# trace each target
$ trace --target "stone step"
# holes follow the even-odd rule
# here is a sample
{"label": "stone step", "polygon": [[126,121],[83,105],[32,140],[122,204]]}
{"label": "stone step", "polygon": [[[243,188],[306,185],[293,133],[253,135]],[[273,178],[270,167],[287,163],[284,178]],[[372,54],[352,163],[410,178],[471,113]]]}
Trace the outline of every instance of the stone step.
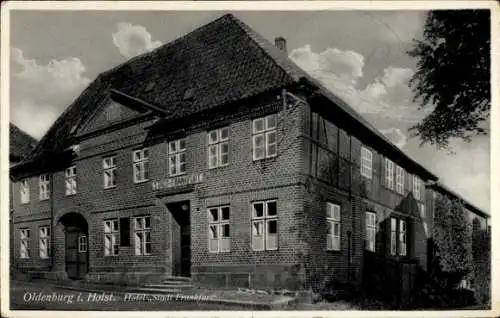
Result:
{"label": "stone step", "polygon": [[169,288],[184,289],[188,289],[193,287],[193,285],[191,284],[185,284],[181,282],[177,282],[173,283],[169,282],[164,282],[164,283],[157,284],[159,283],[153,284],[148,284],[144,285],[144,287],[153,288]]}
{"label": "stone step", "polygon": [[162,282],[172,283],[177,282],[191,282],[192,278],[191,277],[175,276],[168,276],[162,278]]}
{"label": "stone step", "polygon": [[145,287],[141,287],[143,288],[139,288],[136,290],[134,289],[133,291],[148,293],[152,293],[156,292],[163,293],[181,293],[182,291],[181,289],[169,288],[159,288]]}

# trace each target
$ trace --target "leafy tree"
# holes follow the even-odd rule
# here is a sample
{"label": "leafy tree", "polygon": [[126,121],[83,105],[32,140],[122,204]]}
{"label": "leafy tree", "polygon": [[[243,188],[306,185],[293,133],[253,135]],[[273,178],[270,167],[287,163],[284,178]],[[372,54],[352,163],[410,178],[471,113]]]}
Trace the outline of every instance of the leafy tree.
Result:
{"label": "leafy tree", "polygon": [[412,48],[406,53],[417,59],[417,70],[411,79],[409,84],[414,93],[414,101],[420,101],[420,107],[434,106],[434,110],[419,123],[410,128],[411,135],[420,137],[422,143],[428,143],[443,147],[448,145],[450,138],[459,138],[470,141],[472,135],[483,135],[488,133],[484,123],[489,116],[491,100],[490,93],[490,14],[489,10],[438,10],[428,12],[423,34],[423,40],[414,40]]}
{"label": "leafy tree", "polygon": [[436,200],[435,211],[434,237],[437,250],[438,271],[443,274],[448,284],[456,284],[462,278],[472,270],[472,228],[467,219],[466,211],[463,207],[463,204],[458,200],[451,200],[445,197],[438,196]]}

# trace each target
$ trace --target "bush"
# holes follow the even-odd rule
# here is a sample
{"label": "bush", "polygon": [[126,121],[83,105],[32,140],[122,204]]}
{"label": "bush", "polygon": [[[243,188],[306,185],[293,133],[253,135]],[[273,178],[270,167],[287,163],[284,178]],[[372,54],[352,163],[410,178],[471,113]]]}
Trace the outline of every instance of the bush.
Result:
{"label": "bush", "polygon": [[319,292],[321,298],[327,301],[331,302],[343,300],[348,301],[352,300],[360,295],[360,291],[352,285],[350,284],[332,280],[333,281],[326,282],[323,286]]}

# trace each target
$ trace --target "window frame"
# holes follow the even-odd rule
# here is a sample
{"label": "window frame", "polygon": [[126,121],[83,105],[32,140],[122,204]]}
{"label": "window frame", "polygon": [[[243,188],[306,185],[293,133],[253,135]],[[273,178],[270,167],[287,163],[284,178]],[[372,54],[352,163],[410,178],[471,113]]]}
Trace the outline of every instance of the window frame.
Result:
{"label": "window frame", "polygon": [[[76,165],[72,165],[65,170],[65,195],[68,196],[75,195],[77,192],[77,174]],[[68,191],[68,184],[70,184],[69,190],[71,191]]]}
{"label": "window frame", "polygon": [[[327,225],[327,229],[329,224],[332,234],[327,231],[327,235],[326,250],[331,251],[337,252],[341,251],[341,205],[331,202],[326,202],[326,214],[325,218]],[[335,228],[339,229],[338,230],[338,235],[335,235]],[[337,210],[338,218],[335,214]],[[332,214],[328,213],[332,210]],[[331,245],[329,243],[331,239]]]}
{"label": "window frame", "polygon": [[[151,215],[144,215],[142,216],[137,216],[133,217],[134,229],[134,247],[135,251],[134,252],[135,256],[147,256],[152,255],[151,230],[152,232],[151,223]],[[139,218],[142,222],[143,226],[139,228],[137,227]],[[146,219],[149,219],[149,226],[145,226],[147,225]],[[139,244],[138,242],[138,234],[142,234],[140,235]],[[149,244],[149,252],[147,252],[147,247]],[[139,253],[137,247],[140,244]],[[146,237],[149,237],[149,240],[146,240]]]}
{"label": "window frame", "polygon": [[365,250],[373,252],[376,252],[376,237],[378,221],[377,218],[377,213],[372,211],[365,211]]}
{"label": "window frame", "polygon": [[[103,171],[103,188],[106,189],[111,189],[116,187],[117,185],[117,172],[116,174],[117,166],[117,156],[115,155],[110,155],[112,156],[103,157],[102,163]],[[108,178],[106,173],[110,173]],[[112,180],[112,183],[106,181]],[[109,163],[107,162],[109,159]]]}
{"label": "window frame", "polygon": [[[255,201],[251,203],[251,246],[253,251],[273,251],[278,250],[279,246],[279,225],[278,212],[277,199],[271,199],[265,200]],[[255,210],[256,212],[255,205],[263,204],[262,216],[257,216],[254,212]],[[256,248],[254,243],[257,237],[262,237],[262,248]],[[260,228],[262,232],[261,235],[254,234],[254,224],[261,224]],[[274,215],[269,215],[269,205],[273,203],[275,204],[276,214]],[[270,223],[272,222],[276,222],[276,233],[269,233]],[[272,241],[274,241],[275,246],[270,246]],[[269,238],[273,238],[272,240]]]}
{"label": "window frame", "polygon": [[31,258],[30,247],[30,228],[21,228],[19,229],[20,237],[20,258],[23,259],[29,259]]}
{"label": "window frame", "polygon": [[421,182],[420,178],[416,175],[413,175],[413,186],[412,186],[414,198],[417,200],[421,200]]}
{"label": "window frame", "polygon": [[399,223],[398,234],[399,236],[398,241],[399,247],[398,254],[399,256],[406,257],[408,253],[407,238],[407,221],[402,219],[399,219]]}
{"label": "window frame", "polygon": [[39,197],[40,201],[44,201],[49,200],[51,194],[50,187],[50,174],[43,174],[39,176]]}
{"label": "window frame", "polygon": [[88,250],[88,239],[87,235],[79,235],[78,238],[78,252],[81,253],[86,253]]}
{"label": "window frame", "polygon": [[20,183],[19,192],[20,190],[20,203],[23,204],[28,204],[30,201],[30,190],[29,179],[25,178],[27,179],[23,179]]}
{"label": "window frame", "polygon": [[386,187],[392,190],[394,189],[394,162],[387,158],[386,157],[384,161],[385,163],[384,175],[385,185]]}
{"label": "window frame", "polygon": [[[149,181],[149,148],[143,148],[141,149],[133,150],[132,152],[133,180],[135,184],[142,183]],[[139,171],[140,178],[137,178]]]}
{"label": "window frame", "polygon": [[396,166],[396,192],[397,192],[404,195],[405,189],[405,171],[401,166],[397,165]]}
{"label": "window frame", "polygon": [[[168,170],[169,176],[174,177],[186,174],[187,172],[187,142],[185,137],[169,141],[167,145],[168,149],[167,153],[168,153],[167,157],[168,161]],[[176,167],[175,168],[175,173],[172,173],[172,167]],[[181,141],[185,145],[181,149]],[[173,151],[171,145],[176,145]],[[181,167],[185,167],[183,171],[180,171]],[[182,162],[180,159],[182,156],[184,159]],[[172,164],[172,159],[174,159],[174,166]]]}
{"label": "window frame", "polygon": [[398,253],[398,219],[391,216],[390,221],[390,254],[395,257]]}
{"label": "window frame", "polygon": [[[211,130],[207,132],[207,140],[208,144],[207,149],[207,154],[208,168],[213,169],[229,165],[229,160],[230,152],[229,147],[230,131],[229,126],[225,126],[215,129]],[[222,161],[223,153],[223,149],[225,145],[227,148],[227,153],[224,154],[227,156],[227,162],[223,163]],[[213,156],[211,153],[211,149],[215,149],[215,153]],[[215,157],[215,164],[213,164],[211,159]],[[222,137],[224,131],[226,131],[226,137]],[[213,132],[216,135],[215,139],[212,139]]]}
{"label": "window frame", "polygon": [[[49,225],[39,226],[39,255],[40,259],[49,259],[51,256],[51,245],[50,247],[51,241],[51,229]],[[45,257],[43,256],[42,249],[43,251],[42,246],[45,246]]]}
{"label": "window frame", "polygon": [[[209,253],[226,253],[231,251],[231,210],[230,205],[220,205],[222,206],[207,207],[208,229],[208,249]],[[227,209],[225,208],[229,209],[229,215],[228,219],[223,219],[223,209]],[[229,236],[224,236],[224,230],[225,226],[229,226]],[[212,211],[217,211],[217,219],[213,221],[212,215]],[[215,227],[215,232],[216,238],[212,237],[212,227]],[[212,243],[217,242],[217,249],[213,249]],[[227,248],[222,247],[224,241],[227,242]]]}
{"label": "window frame", "polygon": [[361,159],[360,172],[361,176],[366,177],[364,178],[372,179],[373,177],[373,152],[369,149],[364,146],[361,146]]}
{"label": "window frame", "polygon": [[[104,238],[104,256],[107,257],[118,256],[120,248],[120,231],[119,218],[112,218],[103,220],[103,224],[104,226],[103,230]],[[109,253],[106,244],[108,236],[110,239],[110,246]],[[116,229],[114,225],[116,221]],[[115,243],[113,245],[113,238]],[[116,250],[114,249],[116,245]]]}
{"label": "window frame", "polygon": [[[251,130],[252,134],[252,155],[253,161],[257,161],[276,157],[278,153],[278,113],[274,113],[265,116],[253,119],[251,123],[252,125]],[[262,146],[258,147],[256,145],[256,141],[258,138],[262,138],[263,142]],[[270,118],[274,118],[274,126],[269,126]],[[262,129],[257,129],[257,123],[262,122]],[[274,142],[269,142],[269,136],[274,135]],[[257,156],[257,150],[262,150],[262,156]],[[270,154],[270,148],[274,147],[274,152]]]}

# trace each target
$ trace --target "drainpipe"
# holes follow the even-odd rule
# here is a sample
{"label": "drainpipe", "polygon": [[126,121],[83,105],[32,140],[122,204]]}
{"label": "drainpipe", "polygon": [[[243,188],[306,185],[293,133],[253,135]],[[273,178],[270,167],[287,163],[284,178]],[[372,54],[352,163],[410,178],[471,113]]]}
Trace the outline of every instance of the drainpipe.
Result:
{"label": "drainpipe", "polygon": [[352,135],[349,138],[349,166],[350,170],[349,177],[349,201],[351,205],[351,220],[352,218],[351,230],[348,234],[349,251],[348,256],[348,282],[351,283],[352,273],[352,256],[354,244],[353,239],[355,231],[355,221],[354,214],[355,205],[353,205],[352,194],[352,185],[353,179],[352,175],[353,171],[353,167],[352,144]]}
{"label": "drainpipe", "polygon": [[50,237],[50,250],[49,248],[51,263],[50,270],[52,271],[54,267],[54,247],[55,239],[54,208],[54,180],[53,173],[51,173],[50,176],[50,212],[51,216]]}

